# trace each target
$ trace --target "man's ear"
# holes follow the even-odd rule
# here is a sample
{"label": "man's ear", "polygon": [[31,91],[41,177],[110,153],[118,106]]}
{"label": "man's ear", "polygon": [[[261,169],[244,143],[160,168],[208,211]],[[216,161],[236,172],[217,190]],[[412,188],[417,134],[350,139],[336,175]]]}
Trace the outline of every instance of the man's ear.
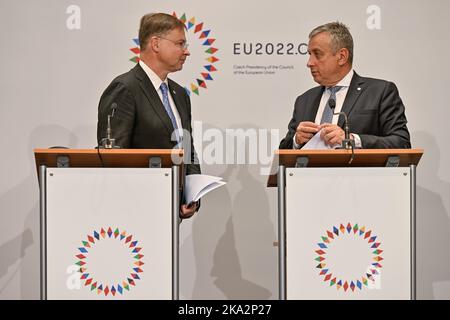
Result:
{"label": "man's ear", "polygon": [[339,65],[342,66],[346,64],[349,60],[349,50],[346,48],[342,48],[338,50],[338,56],[339,54],[338,61]]}
{"label": "man's ear", "polygon": [[147,47],[149,47],[153,50],[151,51],[157,52],[159,51],[160,39],[158,37],[154,36],[149,39],[148,40]]}

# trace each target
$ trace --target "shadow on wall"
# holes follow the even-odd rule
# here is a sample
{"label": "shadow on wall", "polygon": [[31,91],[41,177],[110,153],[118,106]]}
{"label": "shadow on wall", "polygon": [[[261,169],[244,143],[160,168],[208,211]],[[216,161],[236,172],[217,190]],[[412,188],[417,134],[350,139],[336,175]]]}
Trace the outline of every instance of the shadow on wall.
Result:
{"label": "shadow on wall", "polygon": [[438,177],[438,172],[440,164],[440,152],[439,147],[434,137],[428,133],[424,132],[414,132],[412,135],[414,143],[414,147],[424,148],[424,155],[417,168],[417,297],[420,299],[450,299],[450,250],[447,248],[450,243],[450,216],[442,199],[450,199],[450,183],[442,180]]}
{"label": "shadow on wall", "polygon": [[[271,297],[273,289],[269,282],[275,274],[271,268],[276,259],[273,254],[277,252],[271,245],[275,236],[269,217],[269,207],[263,187],[252,176],[249,171],[249,166],[241,166],[230,167],[235,176],[230,175],[230,179],[237,179],[241,184],[234,199],[232,207],[232,213],[225,226],[225,231],[219,240],[213,256],[213,266],[210,275],[215,278],[214,283],[224,294],[229,299],[267,299]],[[261,285],[247,280],[242,271],[241,265],[246,266],[253,279],[257,279]]]}
{"label": "shadow on wall", "polygon": [[[25,231],[11,240],[4,243],[0,246],[0,279],[2,279],[2,285],[0,289],[0,296],[4,296],[2,294],[11,282],[24,267],[22,262],[10,272],[10,268],[19,261],[24,258],[26,253],[25,250],[32,245],[34,241],[33,236],[31,229],[26,229]],[[15,298],[6,296],[3,298]],[[3,280],[5,276],[6,280]]]}
{"label": "shadow on wall", "polygon": [[[231,198],[229,190],[229,185],[216,190],[207,195],[202,201],[202,207],[197,215],[193,218],[191,235],[189,241],[184,242],[191,244],[190,250],[193,251],[195,278],[192,284],[192,292],[187,295],[187,299],[223,299],[228,296],[214,285],[214,279],[211,278],[210,273],[213,263],[213,256],[221,233],[225,232],[226,222],[231,216],[232,212],[231,207]],[[229,249],[232,253],[229,257],[227,265],[231,268],[235,267],[237,256],[234,242],[227,245]],[[229,184],[232,170],[230,167],[221,175],[225,181]],[[208,170],[203,165],[202,169],[205,174]],[[181,251],[185,251],[185,247]]]}
{"label": "shadow on wall", "polygon": [[[29,171],[28,177],[0,196],[0,212],[2,212],[1,225],[9,225],[13,221],[24,221],[23,229],[13,239],[0,244],[0,298],[7,299],[39,299],[40,285],[39,281],[40,263],[39,238],[39,193],[36,168],[34,160],[33,149],[58,145],[71,147],[76,145],[75,136],[65,128],[56,125],[40,126],[32,131],[26,153],[29,160],[27,168],[17,168],[17,170]],[[20,296],[17,296],[17,289],[12,287],[16,282],[16,277],[20,277]],[[11,268],[16,264],[18,264],[16,268]],[[9,162],[15,162],[12,158]],[[24,150],[15,150],[19,152]]]}
{"label": "shadow on wall", "polygon": [[[277,249],[273,246],[273,242],[276,238],[275,228],[270,218],[271,214],[266,186],[266,177],[260,176],[259,165],[235,164],[223,164],[216,167],[226,171],[220,174],[227,183],[226,187],[214,191],[205,198],[198,216],[194,217],[192,231],[192,237],[196,276],[193,285],[192,299],[259,299],[277,298]],[[203,165],[202,170],[207,173],[207,166]],[[244,125],[243,130],[250,126]]]}

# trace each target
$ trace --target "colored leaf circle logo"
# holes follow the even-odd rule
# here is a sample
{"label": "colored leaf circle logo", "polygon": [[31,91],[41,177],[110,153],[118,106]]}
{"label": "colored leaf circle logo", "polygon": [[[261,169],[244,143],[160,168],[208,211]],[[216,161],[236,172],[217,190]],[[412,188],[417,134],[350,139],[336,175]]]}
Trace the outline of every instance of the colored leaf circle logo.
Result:
{"label": "colored leaf circle logo", "polygon": [[[142,247],[138,247],[138,241],[134,240],[132,235],[118,229],[117,227],[113,232],[113,228],[109,227],[107,228],[102,228],[99,232],[95,230],[82,241],[82,246],[78,248],[77,261],[74,263],[79,267],[78,271],[83,285],[99,295],[108,296],[110,293],[112,296],[121,295],[130,290],[141,278],[139,274],[143,273],[143,260]],[[100,274],[109,270],[102,270],[94,275],[91,269],[95,269],[92,265],[93,256],[97,258],[106,252],[100,252],[106,247],[102,244],[109,242],[120,249],[113,252],[113,257],[119,257],[120,250],[126,258],[121,261],[115,261],[117,264],[125,261],[124,274],[123,278],[117,279],[111,282],[102,280]],[[105,254],[111,258],[110,251]]]}
{"label": "colored leaf circle logo", "polygon": [[[353,292],[356,290],[361,290],[366,287],[375,282],[375,277],[379,275],[382,267],[380,263],[383,259],[380,254],[384,251],[380,247],[381,242],[377,242],[377,236],[372,234],[371,230],[366,231],[366,227],[359,227],[358,224],[353,225],[349,222],[346,227],[341,223],[339,227],[333,226],[331,229],[332,231],[327,230],[325,236],[321,236],[321,242],[317,243],[318,248],[315,251],[316,255],[315,262],[320,264],[315,267],[320,270],[319,275],[323,277],[323,281],[329,283],[329,287],[336,286],[337,290],[343,289],[344,292]],[[357,278],[349,279],[345,279],[337,275],[336,270],[332,270],[328,264],[328,260],[335,244],[344,238],[353,241],[362,241],[366,244],[362,247],[367,249],[371,260],[366,272]]]}

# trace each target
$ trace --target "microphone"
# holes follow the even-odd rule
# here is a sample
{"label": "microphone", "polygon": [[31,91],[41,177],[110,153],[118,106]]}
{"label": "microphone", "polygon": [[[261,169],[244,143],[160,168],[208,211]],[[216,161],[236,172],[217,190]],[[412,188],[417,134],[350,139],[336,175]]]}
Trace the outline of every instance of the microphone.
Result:
{"label": "microphone", "polygon": [[332,109],[333,115],[343,115],[345,120],[344,123],[344,129],[345,137],[342,142],[342,148],[345,149],[350,149],[354,148],[354,140],[350,139],[349,124],[348,118],[345,112],[342,111],[340,112],[335,113],[334,110],[336,106],[336,102],[334,99],[330,99],[328,102],[330,108]]}
{"label": "microphone", "polygon": [[348,118],[345,112],[341,111],[342,112],[336,112],[335,114],[334,110],[336,105],[336,101],[334,99],[330,99],[328,102],[330,108],[332,109],[333,115],[343,115],[345,120],[344,123],[344,133],[345,135],[340,148],[338,149],[343,149],[352,150],[352,155],[348,163],[351,164],[354,158],[354,153],[355,143],[353,139],[350,139],[350,135],[349,124]]}
{"label": "microphone", "polygon": [[102,138],[102,148],[108,149],[119,148],[120,148],[120,146],[116,146],[115,143],[115,139],[112,138],[111,119],[112,119],[117,108],[117,103],[113,102],[111,106],[111,113],[112,114],[108,115],[107,121],[106,138]]}
{"label": "microphone", "polygon": [[336,106],[336,101],[333,99],[329,99],[328,102],[329,106],[332,110],[333,112]]}
{"label": "microphone", "polygon": [[115,111],[117,107],[117,103],[114,102],[111,106],[111,111],[112,109],[111,115],[111,119],[114,115]]}

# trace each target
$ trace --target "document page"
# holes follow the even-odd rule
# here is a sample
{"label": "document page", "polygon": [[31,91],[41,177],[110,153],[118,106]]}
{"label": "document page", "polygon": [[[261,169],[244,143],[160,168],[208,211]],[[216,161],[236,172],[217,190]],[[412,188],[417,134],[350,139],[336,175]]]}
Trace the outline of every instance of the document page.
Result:
{"label": "document page", "polygon": [[185,188],[184,192],[185,196],[185,200],[187,204],[197,201],[205,195],[213,190],[226,184],[226,182],[222,181],[222,178],[208,175],[198,174],[194,174],[192,175],[187,175],[185,182]]}
{"label": "document page", "polygon": [[304,150],[317,150],[330,149],[334,149],[340,145],[332,146],[334,147],[325,144],[325,143],[320,137],[321,131],[324,129],[322,129],[313,136],[301,149]]}

